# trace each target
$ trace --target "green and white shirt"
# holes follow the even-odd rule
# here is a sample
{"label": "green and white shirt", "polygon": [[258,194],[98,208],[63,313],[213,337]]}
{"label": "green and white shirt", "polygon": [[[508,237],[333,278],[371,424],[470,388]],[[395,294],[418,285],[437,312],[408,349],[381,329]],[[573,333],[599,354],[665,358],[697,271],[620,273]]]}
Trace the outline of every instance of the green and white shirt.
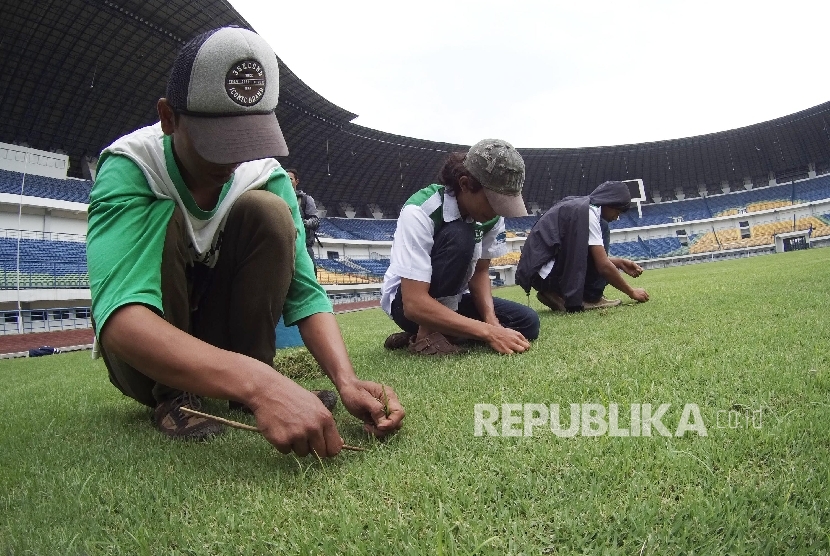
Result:
{"label": "green and white shirt", "polygon": [[284,305],[283,316],[286,326],[315,313],[333,311],[327,295],[315,278],[312,262],[305,248],[305,235],[294,190],[286,173],[275,159],[264,159],[241,164],[223,187],[217,206],[210,211],[203,211],[195,203],[181,176],[172,153],[171,138],[162,132],[160,123],[136,131],[118,140],[104,150],[99,161],[99,170],[90,197],[88,212],[87,252],[93,314],[98,334],[112,313],[121,306],[137,303],[154,308],[158,314],[163,314],[161,287],[161,262],[167,226],[174,209],[178,205],[186,217],[190,246],[190,262],[214,266],[220,255],[221,238],[229,210],[241,194],[249,190],[264,189],[282,198],[291,210],[297,234],[295,249],[295,273]]}
{"label": "green and white shirt", "polygon": [[[441,185],[433,184],[415,193],[408,199],[399,216],[392,246],[390,265],[385,275],[382,290],[381,307],[391,315],[391,306],[402,278],[423,282],[430,283],[432,278],[431,252],[434,242],[434,235],[443,222],[451,222],[461,218],[460,212],[456,198]],[[470,263],[462,292],[450,299],[438,300],[447,306],[455,310],[462,294],[467,290],[466,284],[472,276],[477,262],[481,258],[491,259],[503,255],[507,252],[503,217],[497,217],[485,223],[475,223],[475,249]]]}

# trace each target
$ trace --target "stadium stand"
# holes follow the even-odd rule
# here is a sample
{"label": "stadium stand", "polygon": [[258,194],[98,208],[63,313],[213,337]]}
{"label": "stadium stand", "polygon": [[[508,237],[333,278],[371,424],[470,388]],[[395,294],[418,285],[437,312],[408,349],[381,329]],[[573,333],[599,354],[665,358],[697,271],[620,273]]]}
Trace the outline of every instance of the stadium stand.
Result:
{"label": "stadium stand", "polygon": [[629,210],[629,212],[620,214],[619,218],[614,222],[610,224],[609,228],[614,229],[633,228],[638,225],[634,222],[638,217],[637,211]]}
{"label": "stadium stand", "polygon": [[811,179],[799,182],[793,184],[794,191],[792,197],[794,204],[806,202],[817,201],[830,198],[830,174],[821,176]]}
{"label": "stadium stand", "polygon": [[382,281],[383,274],[378,275],[364,268],[348,259],[314,259],[317,266],[317,274],[318,282],[323,285],[364,284],[376,283]]}
{"label": "stadium stand", "polygon": [[830,236],[830,215],[801,218],[794,223],[790,220],[761,224],[750,227],[750,236],[742,239],[740,228],[734,228],[692,235],[689,236],[689,247],[683,246],[677,237],[654,238],[645,240],[612,243],[609,250],[611,255],[636,260],[673,257],[691,254],[699,254],[726,250],[747,248],[774,244],[776,234],[794,231],[808,230],[812,227],[811,237],[816,238]]}
{"label": "stadium stand", "polygon": [[317,266],[326,270],[333,273],[340,273],[347,274],[353,271],[353,269],[347,266],[338,260],[336,259],[316,259],[315,262]]}
{"label": "stadium stand", "polygon": [[681,245],[680,240],[676,237],[666,237],[660,238],[644,240],[650,254],[652,258],[659,257],[667,257],[685,255],[689,253],[689,248]]}
{"label": "stadium stand", "polygon": [[792,205],[793,189],[792,184],[762,188],[708,197],[706,201],[710,208],[713,217],[727,216],[737,214],[741,208],[749,212],[753,212]]}
{"label": "stadium stand", "polygon": [[[64,241],[25,239],[20,239],[20,287],[25,289],[38,288],[89,288],[89,283],[86,259],[86,243]],[[0,289],[16,289],[18,285],[17,269],[18,261],[18,240],[14,238],[0,238]]]}
{"label": "stadium stand", "polygon": [[518,264],[520,256],[520,252],[516,251],[514,252],[510,252],[500,257],[491,260],[491,266],[495,266],[514,265]]}
{"label": "stadium stand", "polygon": [[75,202],[89,204],[89,195],[93,181],[77,179],[60,179],[29,174],[24,177],[22,173],[0,169],[0,193],[21,194],[21,184],[23,184],[23,194],[28,196]]}
{"label": "stadium stand", "polygon": [[672,223],[678,216],[684,221],[701,220],[737,214],[742,209],[749,213],[783,207],[830,198],[830,174],[787,184],[744,190],[698,198],[642,205],[643,217],[640,218],[635,210],[622,214],[619,220],[611,224],[611,229],[621,229]]}
{"label": "stadium stand", "polygon": [[382,220],[355,218],[335,218],[327,218],[329,224],[345,233],[357,238],[370,241],[392,241],[396,225],[396,221],[392,220]]}
{"label": "stadium stand", "polygon": [[383,277],[388,269],[391,260],[387,258],[381,258],[379,259],[351,259],[351,261],[357,265],[370,275],[372,276]]}
{"label": "stadium stand", "polygon": [[320,225],[317,231],[317,235],[321,237],[326,237],[336,239],[356,240],[360,238],[338,227],[332,223],[332,219],[328,218],[320,218]]}
{"label": "stadium stand", "polygon": [[[643,215],[641,219],[635,209],[624,213],[625,219],[620,219],[611,224],[610,229],[618,229],[628,227],[639,227],[673,223],[679,216],[685,221],[711,219],[711,213],[703,198],[654,204],[647,204],[642,206]],[[634,224],[626,226],[629,221]]]}
{"label": "stadium stand", "polygon": [[539,216],[531,215],[524,217],[505,218],[505,229],[507,232],[511,232],[515,234],[528,234],[539,218]]}
{"label": "stadium stand", "polygon": [[612,243],[609,247],[609,254],[613,256],[625,258],[633,260],[641,260],[651,258],[649,253],[645,248],[640,241],[630,241],[628,242],[624,242]]}

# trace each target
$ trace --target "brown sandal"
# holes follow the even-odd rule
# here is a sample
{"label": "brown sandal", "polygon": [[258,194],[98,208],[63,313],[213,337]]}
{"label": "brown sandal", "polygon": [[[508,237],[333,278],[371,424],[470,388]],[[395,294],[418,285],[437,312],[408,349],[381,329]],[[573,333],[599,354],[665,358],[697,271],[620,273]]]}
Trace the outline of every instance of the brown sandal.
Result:
{"label": "brown sandal", "polygon": [[419,355],[432,356],[437,356],[454,355],[463,353],[463,350],[450,343],[444,335],[439,332],[434,332],[418,341],[415,341],[415,336],[409,345],[408,349],[410,353]]}
{"label": "brown sandal", "polygon": [[384,343],[384,347],[387,349],[392,350],[400,349],[408,347],[415,335],[407,332],[398,332],[387,337]]}

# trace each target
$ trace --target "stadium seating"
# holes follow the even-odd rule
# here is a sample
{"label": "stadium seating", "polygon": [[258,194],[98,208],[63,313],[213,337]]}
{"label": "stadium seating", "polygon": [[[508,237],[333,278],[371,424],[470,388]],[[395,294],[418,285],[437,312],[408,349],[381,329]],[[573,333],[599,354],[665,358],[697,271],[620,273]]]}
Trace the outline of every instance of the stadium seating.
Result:
{"label": "stadium seating", "polygon": [[386,258],[380,259],[351,259],[352,262],[360,267],[371,276],[383,277],[388,269],[390,263],[390,259]]}
{"label": "stadium seating", "polygon": [[347,258],[345,259],[315,259],[315,263],[317,267],[317,274],[318,282],[323,285],[346,284],[363,284],[374,283],[382,281],[383,274],[376,274]]}
{"label": "stadium seating", "polygon": [[609,255],[635,260],[669,257],[689,254],[689,249],[681,244],[679,239],[675,237],[666,237],[664,238],[656,238],[644,240],[639,239],[635,241],[612,243],[609,247]]}
{"label": "stadium seating", "polygon": [[740,229],[736,228],[705,233],[690,239],[690,253],[694,254],[722,250],[735,249],[775,244],[775,235],[782,233],[809,229],[812,224],[813,230],[811,237],[817,237],[830,236],[830,224],[821,218],[813,217],[807,217],[796,220],[795,227],[792,221],[785,221],[761,224],[750,228],[750,237],[742,239]]}
{"label": "stadium seating", "polygon": [[326,237],[334,239],[344,239],[353,240],[360,239],[352,234],[341,229],[332,222],[333,219],[323,218],[320,221],[320,225],[318,229],[317,234],[322,237]]}
{"label": "stadium seating", "polygon": [[521,253],[517,251],[513,251],[515,252],[510,252],[500,257],[491,260],[490,266],[495,266],[514,265],[518,264],[520,257]]}
{"label": "stadium seating", "polygon": [[639,260],[651,258],[649,254],[639,241],[631,241],[627,242],[612,243],[609,247],[609,254],[612,256],[625,258],[635,260]]}
{"label": "stadium seating", "polygon": [[666,237],[644,240],[648,250],[652,258],[667,257],[685,255],[689,253],[688,247],[684,247],[677,237]]}
{"label": "stadium seating", "polygon": [[[635,209],[621,215],[618,221],[611,223],[612,229],[628,228],[673,223],[677,216],[688,221],[735,214],[740,210],[753,212],[830,198],[830,174],[794,183],[706,197],[642,205],[642,219]],[[80,242],[28,239],[21,239],[20,244],[20,286],[24,288],[87,288],[88,284],[85,244]],[[689,236],[689,247],[683,247],[677,237],[670,237],[612,243],[609,250],[612,255],[639,260],[773,244],[775,234],[793,230],[793,222],[779,222],[751,227],[749,238],[742,238],[738,228]],[[379,282],[388,268],[389,259],[347,259],[317,259],[318,278],[322,284],[350,284]],[[323,218],[318,232],[320,236],[336,239],[363,241],[392,241],[398,221],[390,219]],[[25,175],[24,195],[51,199],[88,203],[92,182],[87,180],[62,179]],[[0,238],[0,289],[17,288],[17,238]],[[794,229],[807,230],[812,226],[812,238],[830,236],[830,214],[798,219]],[[505,227],[510,238],[527,234],[540,217],[532,216],[505,219]],[[0,192],[19,194],[24,175],[17,172],[0,170]],[[517,264],[519,256],[517,251],[491,261],[493,265]]]}
{"label": "stadium seating", "polygon": [[[359,239],[371,241],[392,241],[397,222],[392,220],[360,219],[356,218],[327,218],[329,224],[343,232]],[[348,239],[342,236],[341,239]]]}
{"label": "stadium seating", "polygon": [[821,200],[830,198],[830,175],[825,175],[793,184],[794,189],[792,198],[795,204]]}
{"label": "stadium seating", "polygon": [[334,273],[347,273],[352,272],[353,269],[345,265],[336,259],[315,259],[315,264],[319,267]]}
{"label": "stadium seating", "polygon": [[737,214],[740,208],[751,212],[792,205],[792,184],[783,185],[737,192],[709,197],[706,200],[714,217]]}
{"label": "stadium seating", "polygon": [[526,234],[531,230],[539,218],[539,216],[531,215],[530,216],[522,217],[505,218],[505,228],[507,232],[517,233],[521,234],[522,233]]}
{"label": "stadium seating", "polygon": [[809,230],[812,225],[811,238],[830,236],[830,214],[819,217],[806,217],[797,220],[794,226],[792,221],[785,221],[761,224],[750,228],[750,237],[742,239],[740,228],[734,228],[689,236],[689,247],[683,246],[677,237],[668,237],[616,243],[611,243],[609,251],[611,255],[636,260],[670,257],[760,246],[773,245],[775,241],[775,235],[796,230]]}
{"label": "stadium seating", "polygon": [[739,191],[701,198],[642,205],[643,217],[639,218],[638,213],[632,209],[610,225],[611,229],[620,229],[672,223],[675,217],[682,217],[684,221],[705,219],[736,214],[743,208],[750,213],[830,198],[830,174],[817,177],[789,184]]}
{"label": "stadium seating", "polygon": [[609,229],[615,229],[632,228],[638,226],[635,222],[638,218],[638,214],[635,208],[628,211],[628,212],[620,214],[619,218],[614,222],[609,225]]}
{"label": "stadium seating", "polygon": [[[89,283],[86,256],[86,243],[65,241],[30,239],[21,239],[19,247],[20,275],[20,288],[89,288]],[[18,240],[14,238],[0,238],[0,289],[16,289],[18,284],[17,270],[18,266]]]}
{"label": "stadium seating", "polygon": [[88,180],[68,179],[61,179],[28,174],[24,177],[22,173],[5,170],[0,170],[0,193],[20,194],[23,184],[23,194],[28,196],[83,203],[88,204],[89,196],[92,186],[92,182]]}
{"label": "stadium seating", "polygon": [[698,220],[711,218],[711,214],[705,200],[701,198],[665,203],[643,205],[642,208],[643,215],[640,219],[636,211],[632,210],[626,213],[631,219],[637,227],[670,223],[674,222],[674,217],[682,217],[684,221]]}

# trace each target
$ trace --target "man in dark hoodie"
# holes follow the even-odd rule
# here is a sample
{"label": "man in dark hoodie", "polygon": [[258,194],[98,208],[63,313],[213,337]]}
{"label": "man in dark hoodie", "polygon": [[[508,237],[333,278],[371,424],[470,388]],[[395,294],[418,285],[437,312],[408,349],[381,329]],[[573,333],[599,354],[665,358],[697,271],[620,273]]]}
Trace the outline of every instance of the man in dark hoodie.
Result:
{"label": "man in dark hoodie", "polygon": [[539,301],[555,311],[571,312],[619,305],[621,300],[608,300],[603,295],[605,286],[610,284],[638,302],[648,301],[649,295],[643,288],[632,288],[621,275],[620,270],[636,279],[644,270],[632,260],[608,256],[610,233],[608,225],[629,208],[631,199],[628,187],[620,181],[610,181],[599,185],[589,196],[567,197],[548,210],[534,226],[525,244],[517,270],[516,281],[528,294],[531,288],[536,289]]}

